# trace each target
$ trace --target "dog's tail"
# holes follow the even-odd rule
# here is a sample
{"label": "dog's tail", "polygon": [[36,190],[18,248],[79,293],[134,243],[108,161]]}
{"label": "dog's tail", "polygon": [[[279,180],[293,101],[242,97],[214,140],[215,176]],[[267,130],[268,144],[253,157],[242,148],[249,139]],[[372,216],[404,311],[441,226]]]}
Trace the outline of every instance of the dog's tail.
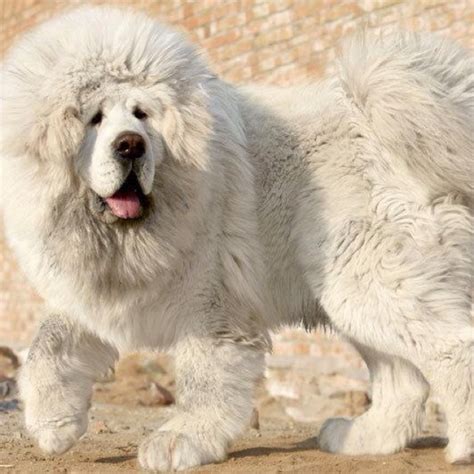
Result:
{"label": "dog's tail", "polygon": [[348,96],[365,118],[365,122],[383,148],[388,149],[394,160],[404,160],[406,167],[426,184],[437,191],[462,192],[470,201],[473,197],[474,183],[472,174],[474,158],[474,62],[471,55],[455,43],[427,34],[403,33],[377,36],[361,32],[345,45],[341,61],[341,77]]}

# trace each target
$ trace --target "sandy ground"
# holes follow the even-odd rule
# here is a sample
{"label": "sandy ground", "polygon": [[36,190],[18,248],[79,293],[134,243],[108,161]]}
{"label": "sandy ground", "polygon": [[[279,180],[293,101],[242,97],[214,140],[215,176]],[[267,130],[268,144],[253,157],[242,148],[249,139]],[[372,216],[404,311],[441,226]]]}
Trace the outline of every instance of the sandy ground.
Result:
{"label": "sandy ground", "polygon": [[[172,372],[167,359],[142,359],[134,355],[120,364],[114,377],[96,385],[93,406],[91,410],[89,431],[72,450],[60,457],[48,457],[41,454],[24,432],[22,425],[21,405],[16,401],[14,391],[0,401],[0,474],[7,473],[131,473],[140,472],[136,458],[138,444],[157,426],[159,417],[169,409],[165,404],[171,403],[174,386]],[[243,437],[232,447],[227,460],[223,463],[206,466],[193,470],[193,472],[232,473],[386,473],[415,473],[442,472],[473,473],[472,467],[452,467],[445,463],[443,453],[444,440],[439,435],[443,429],[442,420],[434,409],[430,411],[423,435],[413,447],[391,456],[374,457],[370,456],[352,457],[327,454],[318,450],[316,435],[320,427],[319,423],[297,423],[289,417],[281,400],[273,397],[262,387],[259,391],[257,402],[259,417],[259,428],[249,428]],[[366,407],[354,405],[353,397],[344,397],[347,405],[345,414],[353,415],[363,411]]]}

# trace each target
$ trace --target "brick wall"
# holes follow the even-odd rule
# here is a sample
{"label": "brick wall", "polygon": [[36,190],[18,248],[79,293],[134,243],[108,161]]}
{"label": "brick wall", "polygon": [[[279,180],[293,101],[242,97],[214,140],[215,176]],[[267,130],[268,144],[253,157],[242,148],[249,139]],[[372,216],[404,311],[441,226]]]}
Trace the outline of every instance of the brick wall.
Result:
{"label": "brick wall", "polygon": [[[407,1],[385,0],[249,0],[230,1],[218,0],[162,0],[108,1],[96,0],[88,3],[102,4],[132,5],[187,31],[193,40],[205,49],[217,72],[229,81],[238,82],[262,81],[267,83],[286,84],[323,74],[334,59],[338,40],[361,25],[387,29],[399,27],[415,30],[441,31],[444,35],[457,39],[467,47],[474,47],[474,8],[472,0],[429,0]],[[40,301],[24,280],[6,246],[0,230],[0,341],[27,343],[35,326]],[[81,1],[25,0],[0,0],[0,56],[4,53],[17,35],[65,8],[86,3]],[[295,337],[294,345],[292,336],[283,340],[282,350],[309,353],[314,345],[312,338]]]}

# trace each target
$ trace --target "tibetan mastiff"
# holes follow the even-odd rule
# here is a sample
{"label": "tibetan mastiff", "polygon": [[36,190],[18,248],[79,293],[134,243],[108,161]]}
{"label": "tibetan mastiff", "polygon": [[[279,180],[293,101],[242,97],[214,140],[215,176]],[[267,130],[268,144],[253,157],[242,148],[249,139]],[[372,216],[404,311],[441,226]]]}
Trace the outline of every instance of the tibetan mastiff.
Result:
{"label": "tibetan mastiff", "polygon": [[471,316],[474,77],[471,56],[455,44],[432,36],[406,33],[383,36],[360,34],[345,44],[337,73],[323,81],[302,87],[233,87],[215,75],[198,50],[184,36],[138,12],[86,6],[45,23],[23,37],[6,56],[1,73],[1,133],[2,203],[7,238],[24,272],[46,302],[46,315],[19,378],[27,429],[45,453],[61,454],[70,448],[86,431],[92,384],[124,351],[144,349],[173,350],[176,360],[178,398],[175,413],[139,446],[140,466],[152,470],[184,469],[225,459],[228,446],[245,429],[252,412],[254,387],[264,369],[264,354],[270,347],[268,331],[284,324],[329,325],[355,346],[369,366],[373,387],[371,408],[357,419],[329,419],[319,432],[319,448],[338,454],[390,454],[403,448],[419,433],[425,402],[431,390],[440,400],[448,422],[447,460],[468,463],[472,456],[473,422],[472,357],[473,329]]}

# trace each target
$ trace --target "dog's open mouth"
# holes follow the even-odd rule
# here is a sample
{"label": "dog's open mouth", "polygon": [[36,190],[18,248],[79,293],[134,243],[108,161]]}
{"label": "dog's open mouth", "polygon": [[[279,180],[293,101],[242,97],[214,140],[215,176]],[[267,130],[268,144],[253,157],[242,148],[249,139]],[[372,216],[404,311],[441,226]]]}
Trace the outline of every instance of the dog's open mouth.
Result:
{"label": "dog's open mouth", "polygon": [[143,210],[147,203],[147,199],[142,190],[137,178],[136,174],[132,171],[127,178],[119,190],[109,197],[103,199],[110,212],[115,216],[121,219],[136,219],[142,216]]}

